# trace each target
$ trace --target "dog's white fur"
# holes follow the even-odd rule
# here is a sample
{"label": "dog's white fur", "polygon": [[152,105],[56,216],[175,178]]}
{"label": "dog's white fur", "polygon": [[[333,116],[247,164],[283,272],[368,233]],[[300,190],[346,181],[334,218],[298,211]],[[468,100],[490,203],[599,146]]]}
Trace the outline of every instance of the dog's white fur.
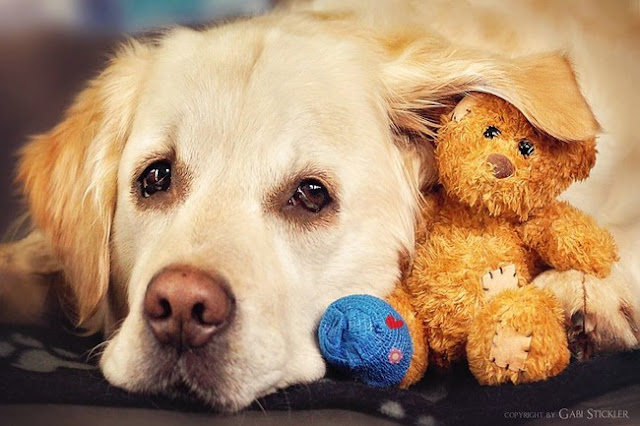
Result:
{"label": "dog's white fur", "polygon": [[[640,78],[637,17],[624,16],[624,29],[605,20],[589,21],[592,4],[566,3],[561,11],[550,3],[533,2],[505,8],[487,1],[479,5],[388,1],[369,4],[321,1],[293,8],[349,11],[343,14],[282,12],[201,31],[175,29],[155,43],[133,42],[119,53],[107,70],[76,100],[65,121],[24,148],[20,172],[35,223],[42,229],[61,263],[81,320],[102,319],[109,339],[101,359],[101,368],[110,383],[135,391],[174,392],[181,386],[221,409],[234,410],[275,389],[320,378],[326,371],[314,338],[316,322],[326,306],[341,295],[361,293],[385,296],[400,276],[400,259],[412,251],[420,188],[433,180],[427,138],[434,130],[424,118],[437,103],[468,90],[488,91],[506,97],[545,131],[567,140],[588,136],[598,129],[562,58],[544,53],[567,49],[577,69],[578,81],[606,134],[600,139],[598,164],[590,181],[571,190],[566,196],[615,232],[622,256],[617,277],[593,284],[609,295],[599,312],[601,341],[614,340],[626,347],[637,344],[637,337],[619,308],[622,301],[632,303],[625,283],[640,283],[640,202],[632,184],[639,179],[640,142],[632,128],[639,101],[632,96]],[[203,351],[176,359],[156,344],[142,317],[142,303],[148,281],[165,265],[186,264],[225,275],[236,298],[238,312],[230,328]],[[329,175],[337,187],[338,214],[331,221],[309,227],[293,224],[267,205],[269,194],[302,170]],[[189,183],[183,199],[165,208],[140,209],[132,186],[146,163],[172,154],[188,169]],[[558,294],[565,303],[582,299],[583,282],[576,285]],[[534,74],[539,68],[550,74],[541,77]],[[522,61],[520,55],[543,54]]]}

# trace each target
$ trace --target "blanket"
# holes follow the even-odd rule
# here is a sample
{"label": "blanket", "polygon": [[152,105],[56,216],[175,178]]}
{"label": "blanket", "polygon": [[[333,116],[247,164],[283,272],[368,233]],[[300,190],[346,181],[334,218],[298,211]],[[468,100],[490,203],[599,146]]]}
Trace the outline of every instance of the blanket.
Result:
{"label": "blanket", "polygon": [[[407,424],[437,425],[460,424],[517,424],[540,418],[558,418],[560,410],[605,393],[640,383],[640,350],[621,353],[602,355],[585,362],[574,361],[561,375],[540,383],[491,387],[479,386],[465,365],[459,365],[448,372],[429,371],[421,382],[407,390],[392,388],[372,388],[341,376],[336,372],[330,372],[327,377],[312,384],[294,386],[259,399],[248,409],[281,410],[343,409],[371,414]],[[61,328],[3,326],[0,330],[0,404],[32,404],[36,403],[155,408],[186,411],[212,412],[211,408],[197,401],[131,393],[108,385],[96,365],[97,354],[94,349],[100,342],[100,336],[83,337]]]}

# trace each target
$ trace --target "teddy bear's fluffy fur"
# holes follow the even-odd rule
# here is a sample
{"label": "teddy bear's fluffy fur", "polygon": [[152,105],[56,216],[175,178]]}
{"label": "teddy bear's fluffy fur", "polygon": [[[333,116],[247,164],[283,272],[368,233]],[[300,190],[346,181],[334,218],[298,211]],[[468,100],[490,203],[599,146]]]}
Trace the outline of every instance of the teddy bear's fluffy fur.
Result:
{"label": "teddy bear's fluffy fur", "polygon": [[[574,269],[600,277],[607,276],[617,257],[616,246],[610,234],[597,226],[592,219],[567,203],[556,201],[556,197],[574,181],[585,179],[596,160],[595,140],[559,141],[537,130],[514,106],[495,96],[474,93],[463,99],[451,113],[442,117],[442,125],[437,138],[436,156],[441,186],[427,201],[424,225],[419,234],[413,268],[401,287],[410,295],[415,313],[406,315],[407,308],[390,301],[405,317],[414,315],[419,321],[407,320],[410,330],[426,341],[430,361],[443,368],[466,356],[473,373],[481,383],[492,384],[507,382],[520,383],[545,379],[562,371],[569,362],[569,354],[562,311],[550,291],[528,285],[535,276],[546,269],[568,270]],[[403,385],[414,382],[422,376],[426,365],[426,354],[415,354]],[[414,324],[421,321],[422,331]]]}

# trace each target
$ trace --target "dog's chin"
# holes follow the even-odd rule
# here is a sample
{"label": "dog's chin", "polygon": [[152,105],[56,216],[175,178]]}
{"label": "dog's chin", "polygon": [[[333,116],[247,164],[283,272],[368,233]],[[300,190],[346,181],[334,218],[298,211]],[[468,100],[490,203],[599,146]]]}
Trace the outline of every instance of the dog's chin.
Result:
{"label": "dog's chin", "polygon": [[267,395],[276,391],[276,387],[272,385],[267,385],[263,387],[256,387],[254,383],[245,383],[233,381],[212,381],[206,378],[189,375],[181,375],[175,382],[158,392],[174,399],[194,401],[202,403],[221,413],[234,413],[246,408],[257,399]]}
{"label": "dog's chin", "polygon": [[[217,411],[225,413],[234,413],[247,407],[257,399],[274,392],[279,388],[279,383],[283,383],[284,369],[277,368],[258,374],[246,374],[247,371],[252,371],[251,366],[234,365],[230,370],[218,365],[219,360],[204,351],[187,351],[180,355],[154,352],[145,357],[148,361],[140,366],[140,374],[123,381],[111,376],[105,370],[105,377],[113,385],[135,393],[159,395],[178,400],[202,403]],[[233,374],[238,371],[244,371],[245,374]]]}
{"label": "dog's chin", "polygon": [[[256,371],[251,365],[242,366],[238,365],[228,369],[223,368],[211,369],[208,365],[216,358],[209,353],[205,358],[194,352],[190,352],[183,355],[178,364],[180,384],[187,389],[186,395],[180,395],[194,398],[208,405],[221,412],[232,413],[244,409],[257,399],[277,390],[277,384],[281,382],[285,372],[284,365],[267,370]],[[224,364],[235,364],[234,360],[228,359]]]}

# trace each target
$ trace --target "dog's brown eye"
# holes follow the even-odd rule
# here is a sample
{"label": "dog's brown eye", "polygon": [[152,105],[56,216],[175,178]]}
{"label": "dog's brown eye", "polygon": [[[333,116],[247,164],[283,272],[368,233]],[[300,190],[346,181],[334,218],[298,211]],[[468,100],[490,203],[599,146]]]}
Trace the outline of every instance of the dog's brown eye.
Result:
{"label": "dog's brown eye", "polygon": [[532,155],[534,151],[534,147],[532,143],[528,140],[524,139],[519,142],[518,148],[521,154],[522,155],[526,158]]}
{"label": "dog's brown eye", "polygon": [[315,179],[306,179],[301,181],[294,193],[288,201],[288,204],[301,207],[312,213],[319,213],[331,200],[329,194],[326,188],[322,183]]}
{"label": "dog's brown eye", "polygon": [[147,198],[158,192],[165,191],[169,189],[171,182],[171,164],[165,161],[160,161],[154,163],[147,167],[140,177],[139,180],[141,187],[141,193],[143,197]]}
{"label": "dog's brown eye", "polygon": [[483,134],[484,138],[492,139],[496,137],[501,133],[499,129],[497,127],[493,126],[488,126],[490,127],[487,127]]}

